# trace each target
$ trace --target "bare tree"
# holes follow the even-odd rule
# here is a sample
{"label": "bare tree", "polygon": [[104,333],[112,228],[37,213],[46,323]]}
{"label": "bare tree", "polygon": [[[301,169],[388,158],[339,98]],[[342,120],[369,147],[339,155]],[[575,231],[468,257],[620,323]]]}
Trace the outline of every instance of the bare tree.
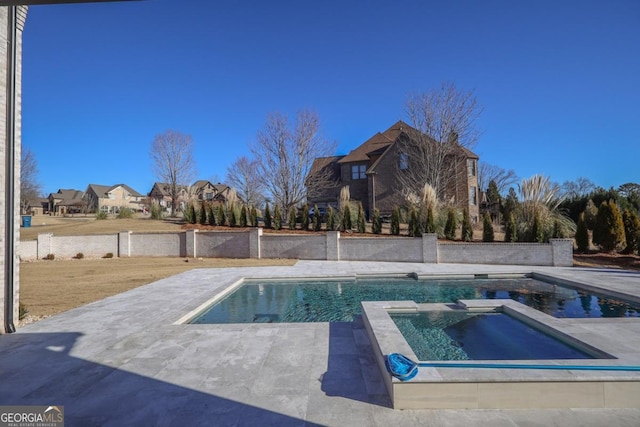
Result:
{"label": "bare tree", "polygon": [[196,174],[195,162],[193,156],[193,142],[192,137],[173,130],[168,130],[163,133],[156,136],[151,146],[150,155],[153,162],[153,170],[159,180],[164,183],[168,184],[169,197],[171,198],[171,215],[176,216],[176,206],[180,193],[181,186],[189,185],[193,181]]}
{"label": "bare tree", "polygon": [[589,194],[596,189],[596,185],[591,181],[587,178],[583,177],[579,177],[574,181],[566,181],[561,185],[560,191],[563,197],[567,199],[586,197]]}
{"label": "bare tree", "polygon": [[404,191],[419,194],[425,184],[431,184],[440,200],[444,199],[461,165],[457,164],[464,156],[464,148],[473,148],[480,133],[474,125],[482,110],[473,93],[459,90],[453,83],[442,83],[438,89],[417,93],[409,97],[406,104],[407,115],[415,131],[408,129],[406,138],[400,138],[397,143],[399,159],[398,166],[400,183]]}
{"label": "bare tree", "polygon": [[240,156],[232,165],[227,168],[227,176],[226,180],[228,185],[235,189],[242,200],[249,206],[260,206],[264,199],[263,190],[264,192],[264,184],[259,172],[260,163],[256,159],[251,159],[245,156]]}
{"label": "bare tree", "polygon": [[331,155],[335,150],[335,144],[324,138],[321,134],[319,118],[314,112],[305,110],[297,112],[293,127],[289,122],[287,116],[277,113],[270,114],[267,118],[264,128],[258,132],[256,142],[250,147],[255,158],[259,160],[259,170],[265,184],[266,191],[279,206],[286,212],[293,206],[302,202],[306,199],[308,188],[315,189],[330,185],[326,174],[310,174],[312,164],[315,158]]}
{"label": "bare tree", "polygon": [[481,161],[478,163],[478,186],[481,191],[486,191],[491,181],[495,181],[499,194],[505,194],[509,188],[515,185],[520,180],[513,169],[506,170],[496,165],[494,165]]}
{"label": "bare tree", "polygon": [[20,203],[21,213],[25,215],[30,200],[40,197],[41,193],[41,186],[38,180],[38,175],[39,173],[37,160],[33,151],[27,148],[23,148],[21,153],[20,172]]}

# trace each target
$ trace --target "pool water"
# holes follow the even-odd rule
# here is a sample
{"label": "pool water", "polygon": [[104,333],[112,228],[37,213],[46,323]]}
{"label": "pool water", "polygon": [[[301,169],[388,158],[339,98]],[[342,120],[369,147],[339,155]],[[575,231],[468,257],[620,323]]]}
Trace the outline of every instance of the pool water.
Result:
{"label": "pool water", "polygon": [[279,323],[351,321],[361,313],[361,301],[386,301],[409,300],[419,303],[453,303],[460,299],[512,299],[556,317],[640,317],[640,308],[621,301],[527,278],[516,279],[418,280],[407,278],[380,279],[362,279],[338,281],[283,281],[246,282],[232,293],[194,318],[188,323],[205,324],[230,323]]}
{"label": "pool water", "polygon": [[465,311],[435,311],[416,314],[390,314],[392,318],[420,361],[478,360],[539,360],[562,359],[585,359],[593,357],[536,329],[510,316],[500,313],[469,313]]}

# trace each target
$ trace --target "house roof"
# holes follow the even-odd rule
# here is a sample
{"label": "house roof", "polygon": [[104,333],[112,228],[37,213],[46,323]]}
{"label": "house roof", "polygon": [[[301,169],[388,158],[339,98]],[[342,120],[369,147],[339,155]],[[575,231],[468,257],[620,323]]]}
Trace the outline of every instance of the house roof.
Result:
{"label": "house roof", "polygon": [[417,130],[403,121],[399,120],[386,130],[382,134],[393,141],[396,141],[399,136],[403,133],[407,133],[409,131],[413,132],[417,132]]}
{"label": "house roof", "polygon": [[112,186],[109,191],[119,186],[121,186],[130,193],[131,196],[136,197],[144,197],[143,195],[131,187],[125,184],[121,183],[122,184],[117,184]]}
{"label": "house roof", "polygon": [[198,188],[198,189],[203,187],[207,185],[208,184],[212,186],[214,185],[209,181],[207,180],[196,180],[192,186],[193,187]]}
{"label": "house roof", "polygon": [[35,197],[37,198],[31,198],[26,201],[27,205],[32,206],[32,207],[35,206],[44,204],[48,204],[49,199],[47,198]]}
{"label": "house roof", "polygon": [[99,197],[106,197],[109,192],[118,187],[123,187],[131,196],[136,197],[145,197],[129,186],[121,183],[122,184],[117,184],[109,186],[105,185],[91,184],[88,185],[87,192],[91,190]]}
{"label": "house roof", "polygon": [[470,150],[465,147],[461,146],[459,146],[459,147],[464,154],[468,157],[470,158],[479,159],[479,156]]}
{"label": "house roof", "polygon": [[[168,197],[170,196],[169,191],[169,183],[157,182],[155,182],[149,194],[150,196],[154,191],[154,189],[163,196],[167,196]],[[183,185],[177,185],[178,190],[180,191],[185,190],[186,192],[187,186]]]}
{"label": "house roof", "polygon": [[105,197],[111,186],[100,185],[96,184],[89,184],[87,188],[87,194],[90,190],[94,193],[99,197]]}
{"label": "house roof", "polygon": [[[368,161],[373,155],[381,155],[404,134],[410,138],[421,132],[403,121],[399,120],[382,133],[378,132],[368,140],[353,150],[347,155],[340,159],[338,163],[347,163]],[[459,150],[467,157],[478,159],[477,155],[465,147],[458,145]]]}
{"label": "house roof", "polygon": [[340,160],[346,156],[331,156],[329,157],[324,157],[316,158],[313,163],[311,167],[309,172],[308,177],[311,177],[326,168],[330,168],[330,179],[337,181],[340,179]]}
{"label": "house roof", "polygon": [[213,184],[213,187],[220,193],[224,191],[232,189],[228,186],[228,185],[220,183],[216,184]]}
{"label": "house roof", "polygon": [[71,189],[59,189],[57,193],[50,193],[49,198],[61,200],[56,205],[73,205],[78,203],[82,201],[83,192],[79,190]]}
{"label": "house roof", "polygon": [[386,148],[394,143],[394,140],[378,132],[368,140],[353,150],[348,154],[340,159],[338,163],[345,163],[367,161],[369,160],[369,154]]}

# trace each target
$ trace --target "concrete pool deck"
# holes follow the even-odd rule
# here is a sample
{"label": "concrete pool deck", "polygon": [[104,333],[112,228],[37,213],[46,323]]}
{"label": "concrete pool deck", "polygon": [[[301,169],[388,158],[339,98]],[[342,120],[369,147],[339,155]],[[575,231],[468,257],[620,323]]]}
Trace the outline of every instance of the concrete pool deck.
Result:
{"label": "concrete pool deck", "polygon": [[[393,410],[361,321],[346,323],[191,325],[173,323],[240,278],[348,276],[358,274],[416,273],[420,275],[447,274],[520,273],[535,272],[613,290],[640,298],[640,272],[583,268],[359,262],[301,261],[291,267],[271,267],[192,270],[58,315],[21,328],[14,334],[0,336],[0,405],[64,405],[67,425],[343,425],[355,426],[420,425],[446,426],[469,425],[526,426],[530,425],[599,426],[603,425],[640,426],[640,408],[606,409],[491,410]],[[590,319],[589,327],[600,335],[628,343],[629,351],[640,353],[640,319]]]}

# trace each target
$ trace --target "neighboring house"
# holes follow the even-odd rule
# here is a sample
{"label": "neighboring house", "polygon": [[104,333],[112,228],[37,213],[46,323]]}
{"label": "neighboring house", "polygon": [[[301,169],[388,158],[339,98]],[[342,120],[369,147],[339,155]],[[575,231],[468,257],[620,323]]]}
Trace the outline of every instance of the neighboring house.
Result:
{"label": "neighboring house", "polygon": [[239,202],[240,204],[245,202],[237,195],[236,191],[231,188],[231,187],[227,185],[222,183],[217,183],[219,184],[214,184],[215,192],[214,198],[214,202],[225,203],[229,201]]}
{"label": "neighboring house", "polygon": [[49,214],[58,215],[63,215],[77,213],[81,213],[83,210],[84,203],[82,198],[84,193],[82,191],[73,189],[60,189],[55,193],[50,193],[48,197],[48,205],[47,210]]}
{"label": "neighboring house", "polygon": [[[170,185],[166,183],[155,182],[151,190],[148,194],[149,200],[158,202],[161,207],[168,212],[171,208],[172,199],[170,195]],[[179,194],[176,206],[176,210],[181,210],[186,202],[189,198],[188,187],[183,185],[177,185]]]}
{"label": "neighboring house", "polygon": [[90,212],[96,212],[100,211],[108,213],[118,213],[122,207],[126,207],[134,211],[143,211],[145,196],[125,184],[119,184],[108,186],[93,184],[89,184],[83,197],[87,211]]}
{"label": "neighboring house", "polygon": [[26,205],[24,206],[26,214],[31,215],[41,215],[48,212],[49,201],[48,198],[34,198],[26,201]]}
{"label": "neighboring house", "polygon": [[228,199],[231,191],[230,187],[222,183],[214,184],[207,180],[197,180],[191,187],[192,196],[199,202],[203,201],[218,202],[225,203]]}
{"label": "neighboring house", "polygon": [[[214,184],[207,180],[198,180],[192,186],[178,185],[179,194],[176,207],[177,211],[183,210],[188,200],[198,204],[203,201],[226,203],[232,191],[230,187],[222,183]],[[149,198],[158,202],[165,210],[169,211],[171,207],[170,187],[168,183],[164,183],[156,182],[148,194]]]}
{"label": "neighboring house", "polygon": [[[410,165],[410,159],[398,152],[396,142],[401,138],[409,138],[418,131],[402,121],[399,121],[382,133],[377,133],[347,155],[321,158],[316,159],[311,169],[310,176],[317,174],[328,174],[333,185],[314,191],[309,190],[308,201],[310,205],[316,204],[320,207],[332,206],[336,207],[341,188],[348,185],[351,199],[361,202],[368,216],[376,207],[384,215],[389,215],[396,206],[401,206],[406,203],[398,177],[399,170]],[[479,218],[478,201],[477,166],[478,156],[460,145],[457,150],[449,156],[449,160],[454,167],[455,178],[445,190],[445,200],[459,207],[469,207],[470,215],[474,222]]]}
{"label": "neighboring house", "polygon": [[495,201],[489,202],[486,196],[486,192],[481,192],[481,201],[479,207],[479,211],[482,216],[486,213],[490,214],[492,221],[498,221],[500,217],[501,212],[500,211],[500,201]]}

